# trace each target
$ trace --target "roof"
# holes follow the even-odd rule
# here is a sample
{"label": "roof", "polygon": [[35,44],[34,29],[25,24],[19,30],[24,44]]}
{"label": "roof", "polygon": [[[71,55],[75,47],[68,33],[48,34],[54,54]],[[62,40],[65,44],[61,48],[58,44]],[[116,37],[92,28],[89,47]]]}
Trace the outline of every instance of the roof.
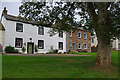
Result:
{"label": "roof", "polygon": [[41,23],[37,21],[32,20],[28,20],[22,17],[10,15],[8,14],[3,14],[5,13],[1,14],[8,20],[21,22],[30,24],[35,25],[39,25],[47,27],[50,27],[49,24],[43,23]]}

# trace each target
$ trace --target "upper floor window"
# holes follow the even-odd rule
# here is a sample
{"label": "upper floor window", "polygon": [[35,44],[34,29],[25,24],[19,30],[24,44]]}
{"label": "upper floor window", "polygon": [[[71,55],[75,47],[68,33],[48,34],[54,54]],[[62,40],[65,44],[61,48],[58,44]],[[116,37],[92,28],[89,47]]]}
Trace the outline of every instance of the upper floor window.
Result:
{"label": "upper floor window", "polygon": [[38,40],[38,49],[44,49],[44,41],[42,40]]}
{"label": "upper floor window", "polygon": [[40,35],[44,35],[44,27],[39,27],[38,30],[38,34]]}
{"label": "upper floor window", "polygon": [[84,49],[87,49],[87,44],[84,44]]}
{"label": "upper floor window", "polygon": [[63,38],[63,31],[62,31],[60,32],[59,33],[59,37]]}
{"label": "upper floor window", "polygon": [[78,38],[82,38],[81,32],[78,32]]}
{"label": "upper floor window", "polygon": [[23,32],[23,24],[19,23],[16,23],[16,31],[19,32]]}
{"label": "upper floor window", "polygon": [[15,41],[15,47],[18,48],[22,48],[23,43],[23,39],[21,38],[16,38]]}
{"label": "upper floor window", "polygon": [[72,37],[72,31],[70,31],[69,34],[70,37]]}
{"label": "upper floor window", "polygon": [[84,39],[87,39],[87,35],[88,34],[84,33]]}
{"label": "upper floor window", "polygon": [[59,48],[59,50],[63,50],[63,42],[59,42],[58,46]]}
{"label": "upper floor window", "polygon": [[78,45],[79,50],[80,49],[82,49],[82,46],[80,42]]}

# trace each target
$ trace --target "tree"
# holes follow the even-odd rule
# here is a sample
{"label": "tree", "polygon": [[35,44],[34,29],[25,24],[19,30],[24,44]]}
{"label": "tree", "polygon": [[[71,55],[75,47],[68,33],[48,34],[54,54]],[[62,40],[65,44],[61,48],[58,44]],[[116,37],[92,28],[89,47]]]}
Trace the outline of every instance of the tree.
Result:
{"label": "tree", "polygon": [[[98,53],[95,60],[96,64],[103,66],[110,66],[111,64],[111,49],[110,44],[111,40],[119,36],[118,34],[120,25],[119,20],[120,22],[120,9],[119,2],[115,3],[99,2],[90,2],[86,3],[76,2],[56,2],[52,3],[44,2],[36,2],[38,3],[30,2],[25,2],[27,3],[22,3],[21,7],[19,8],[20,16],[23,16],[28,19],[33,20],[39,21],[41,23],[45,25],[47,24],[49,26],[55,25],[57,30],[58,31],[62,31],[60,30],[68,31],[74,28],[75,29],[82,27],[87,30],[91,31],[95,31],[98,39]],[[77,14],[80,18],[80,19],[76,21],[76,16]],[[40,26],[39,24],[38,26]]]}

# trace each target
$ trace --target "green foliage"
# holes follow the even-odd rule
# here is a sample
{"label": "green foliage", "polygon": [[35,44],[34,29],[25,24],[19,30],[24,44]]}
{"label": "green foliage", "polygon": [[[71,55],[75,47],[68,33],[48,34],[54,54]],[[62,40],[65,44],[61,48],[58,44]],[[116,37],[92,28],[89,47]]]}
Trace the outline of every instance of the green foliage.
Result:
{"label": "green foliage", "polygon": [[53,51],[49,51],[48,54],[53,54]]}
{"label": "green foliage", "polygon": [[13,48],[15,47],[10,46],[6,46],[5,48],[5,52],[8,53],[18,53],[20,52],[16,49]]}
{"label": "green foliage", "polygon": [[62,54],[62,52],[58,52],[58,54]]}
{"label": "green foliage", "polygon": [[22,52],[24,53],[26,50],[25,46],[22,47]]}
{"label": "green foliage", "polygon": [[22,48],[22,49],[23,54],[26,50],[26,44],[25,42]]}
{"label": "green foliage", "polygon": [[35,45],[35,52],[38,52],[38,47],[39,46]]}

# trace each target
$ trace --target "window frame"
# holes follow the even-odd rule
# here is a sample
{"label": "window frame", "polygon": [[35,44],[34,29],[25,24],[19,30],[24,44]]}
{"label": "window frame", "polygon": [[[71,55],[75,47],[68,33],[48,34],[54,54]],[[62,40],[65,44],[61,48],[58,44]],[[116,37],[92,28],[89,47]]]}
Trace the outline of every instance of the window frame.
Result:
{"label": "window frame", "polygon": [[[84,45],[84,50],[89,49],[87,48],[87,44],[86,42]],[[85,49],[85,44],[86,44],[86,48]]]}
{"label": "window frame", "polygon": [[72,37],[72,31],[69,32],[69,37]]}
{"label": "window frame", "polygon": [[[38,49],[44,49],[44,40],[38,40],[38,45]],[[43,42],[42,45],[43,43],[42,47],[39,47],[40,45],[40,41]]]}
{"label": "window frame", "polygon": [[78,49],[82,49],[82,44],[80,42],[78,45]]}
{"label": "window frame", "polygon": [[[87,33],[84,33],[84,39],[87,39]],[[85,36],[86,34],[86,38]]]}
{"label": "window frame", "polygon": [[[44,27],[38,27],[38,34],[40,35],[44,35]],[[42,29],[42,33],[41,31]],[[41,30],[40,31],[40,29],[41,29]]]}
{"label": "window frame", "polygon": [[[23,38],[15,38],[15,47],[18,48],[22,48],[23,44]],[[22,44],[20,46],[16,45],[19,43],[17,43],[17,39],[20,39],[21,40],[20,44]]]}
{"label": "window frame", "polygon": [[63,31],[60,31],[59,33],[59,37],[62,38],[63,38]]}
{"label": "window frame", "polygon": [[[16,23],[16,32],[23,32],[23,24],[22,23]],[[18,30],[18,27],[22,27],[22,30]],[[20,26],[21,24],[22,26]],[[19,25],[19,26],[18,25]]]}
{"label": "window frame", "polygon": [[[63,50],[63,42],[58,42],[58,48],[59,50]],[[60,43],[62,43],[62,49],[60,44]]]}
{"label": "window frame", "polygon": [[[78,32],[78,38],[82,38],[82,33],[80,32]],[[79,35],[80,33],[80,37]]]}

